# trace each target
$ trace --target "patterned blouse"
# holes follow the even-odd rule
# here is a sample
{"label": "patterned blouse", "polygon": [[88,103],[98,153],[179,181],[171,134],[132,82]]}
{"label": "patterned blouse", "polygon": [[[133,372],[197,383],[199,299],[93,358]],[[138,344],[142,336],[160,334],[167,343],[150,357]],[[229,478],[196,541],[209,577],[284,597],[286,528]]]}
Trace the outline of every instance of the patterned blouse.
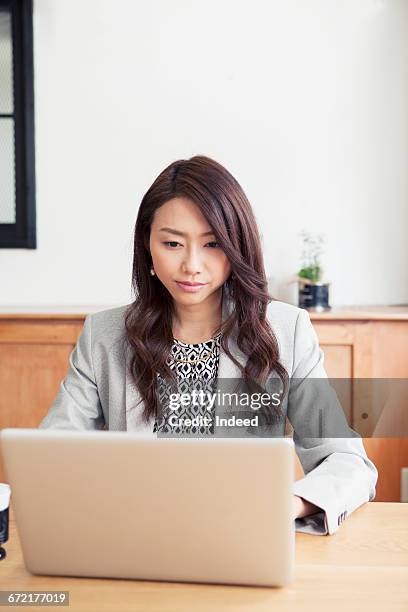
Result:
{"label": "patterned blouse", "polygon": [[[212,394],[215,390],[218,374],[221,335],[220,331],[216,336],[205,342],[193,344],[183,342],[177,339],[174,340],[167,363],[172,370],[176,369],[177,375],[177,391],[157,373],[157,380],[158,397],[162,412],[160,420],[156,420],[153,431],[162,434],[199,436],[214,435],[214,426],[208,422],[213,420],[214,412],[208,408],[208,393]],[[179,400],[181,394],[188,394],[189,402]],[[184,424],[185,419],[196,419],[190,424]],[[167,422],[168,417],[172,417],[172,424]],[[170,406],[170,395],[172,395],[173,401]],[[178,394],[175,400],[173,394]]]}

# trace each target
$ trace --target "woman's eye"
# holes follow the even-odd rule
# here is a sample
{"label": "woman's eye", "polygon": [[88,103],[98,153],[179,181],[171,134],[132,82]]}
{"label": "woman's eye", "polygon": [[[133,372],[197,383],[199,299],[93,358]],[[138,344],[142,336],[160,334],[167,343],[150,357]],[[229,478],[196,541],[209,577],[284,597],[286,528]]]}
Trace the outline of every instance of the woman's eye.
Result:
{"label": "woman's eye", "polygon": [[[165,244],[165,245],[171,247],[169,248],[174,248],[178,245],[182,246],[179,242],[175,241],[167,241],[162,243]],[[218,243],[214,241],[207,243],[207,245],[211,245],[210,249],[211,248],[214,248],[218,247]]]}
{"label": "woman's eye", "polygon": [[168,241],[163,243],[163,244],[167,245],[172,247],[172,248],[177,245],[179,244],[181,244],[175,241]]}

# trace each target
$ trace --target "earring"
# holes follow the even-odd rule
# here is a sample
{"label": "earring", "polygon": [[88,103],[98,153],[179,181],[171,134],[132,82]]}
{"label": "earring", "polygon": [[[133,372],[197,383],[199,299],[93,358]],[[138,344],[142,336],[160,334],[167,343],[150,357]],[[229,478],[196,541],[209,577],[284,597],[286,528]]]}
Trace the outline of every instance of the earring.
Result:
{"label": "earring", "polygon": [[155,274],[155,272],[153,266],[152,266],[150,270],[150,273],[153,277]]}

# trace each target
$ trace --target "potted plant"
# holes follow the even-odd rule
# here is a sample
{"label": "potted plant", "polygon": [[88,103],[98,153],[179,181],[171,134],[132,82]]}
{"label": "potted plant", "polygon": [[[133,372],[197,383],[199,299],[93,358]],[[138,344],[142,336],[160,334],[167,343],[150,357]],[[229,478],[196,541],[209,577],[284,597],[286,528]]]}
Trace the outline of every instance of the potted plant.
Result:
{"label": "potted plant", "polygon": [[329,302],[329,283],[323,280],[323,269],[321,265],[321,255],[323,251],[324,237],[320,234],[314,234],[306,231],[302,231],[301,236],[303,241],[302,262],[302,266],[297,275],[299,291],[299,307],[318,311],[322,311],[330,309]]}

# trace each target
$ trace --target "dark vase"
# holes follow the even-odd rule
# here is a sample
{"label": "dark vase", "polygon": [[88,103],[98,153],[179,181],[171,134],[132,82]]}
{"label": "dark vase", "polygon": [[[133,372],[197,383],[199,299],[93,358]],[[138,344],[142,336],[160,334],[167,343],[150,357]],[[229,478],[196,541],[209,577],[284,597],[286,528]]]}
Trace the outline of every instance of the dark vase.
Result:
{"label": "dark vase", "polygon": [[306,309],[312,309],[319,311],[330,310],[329,301],[329,287],[330,283],[312,282],[305,282],[301,280],[299,282],[299,307]]}

